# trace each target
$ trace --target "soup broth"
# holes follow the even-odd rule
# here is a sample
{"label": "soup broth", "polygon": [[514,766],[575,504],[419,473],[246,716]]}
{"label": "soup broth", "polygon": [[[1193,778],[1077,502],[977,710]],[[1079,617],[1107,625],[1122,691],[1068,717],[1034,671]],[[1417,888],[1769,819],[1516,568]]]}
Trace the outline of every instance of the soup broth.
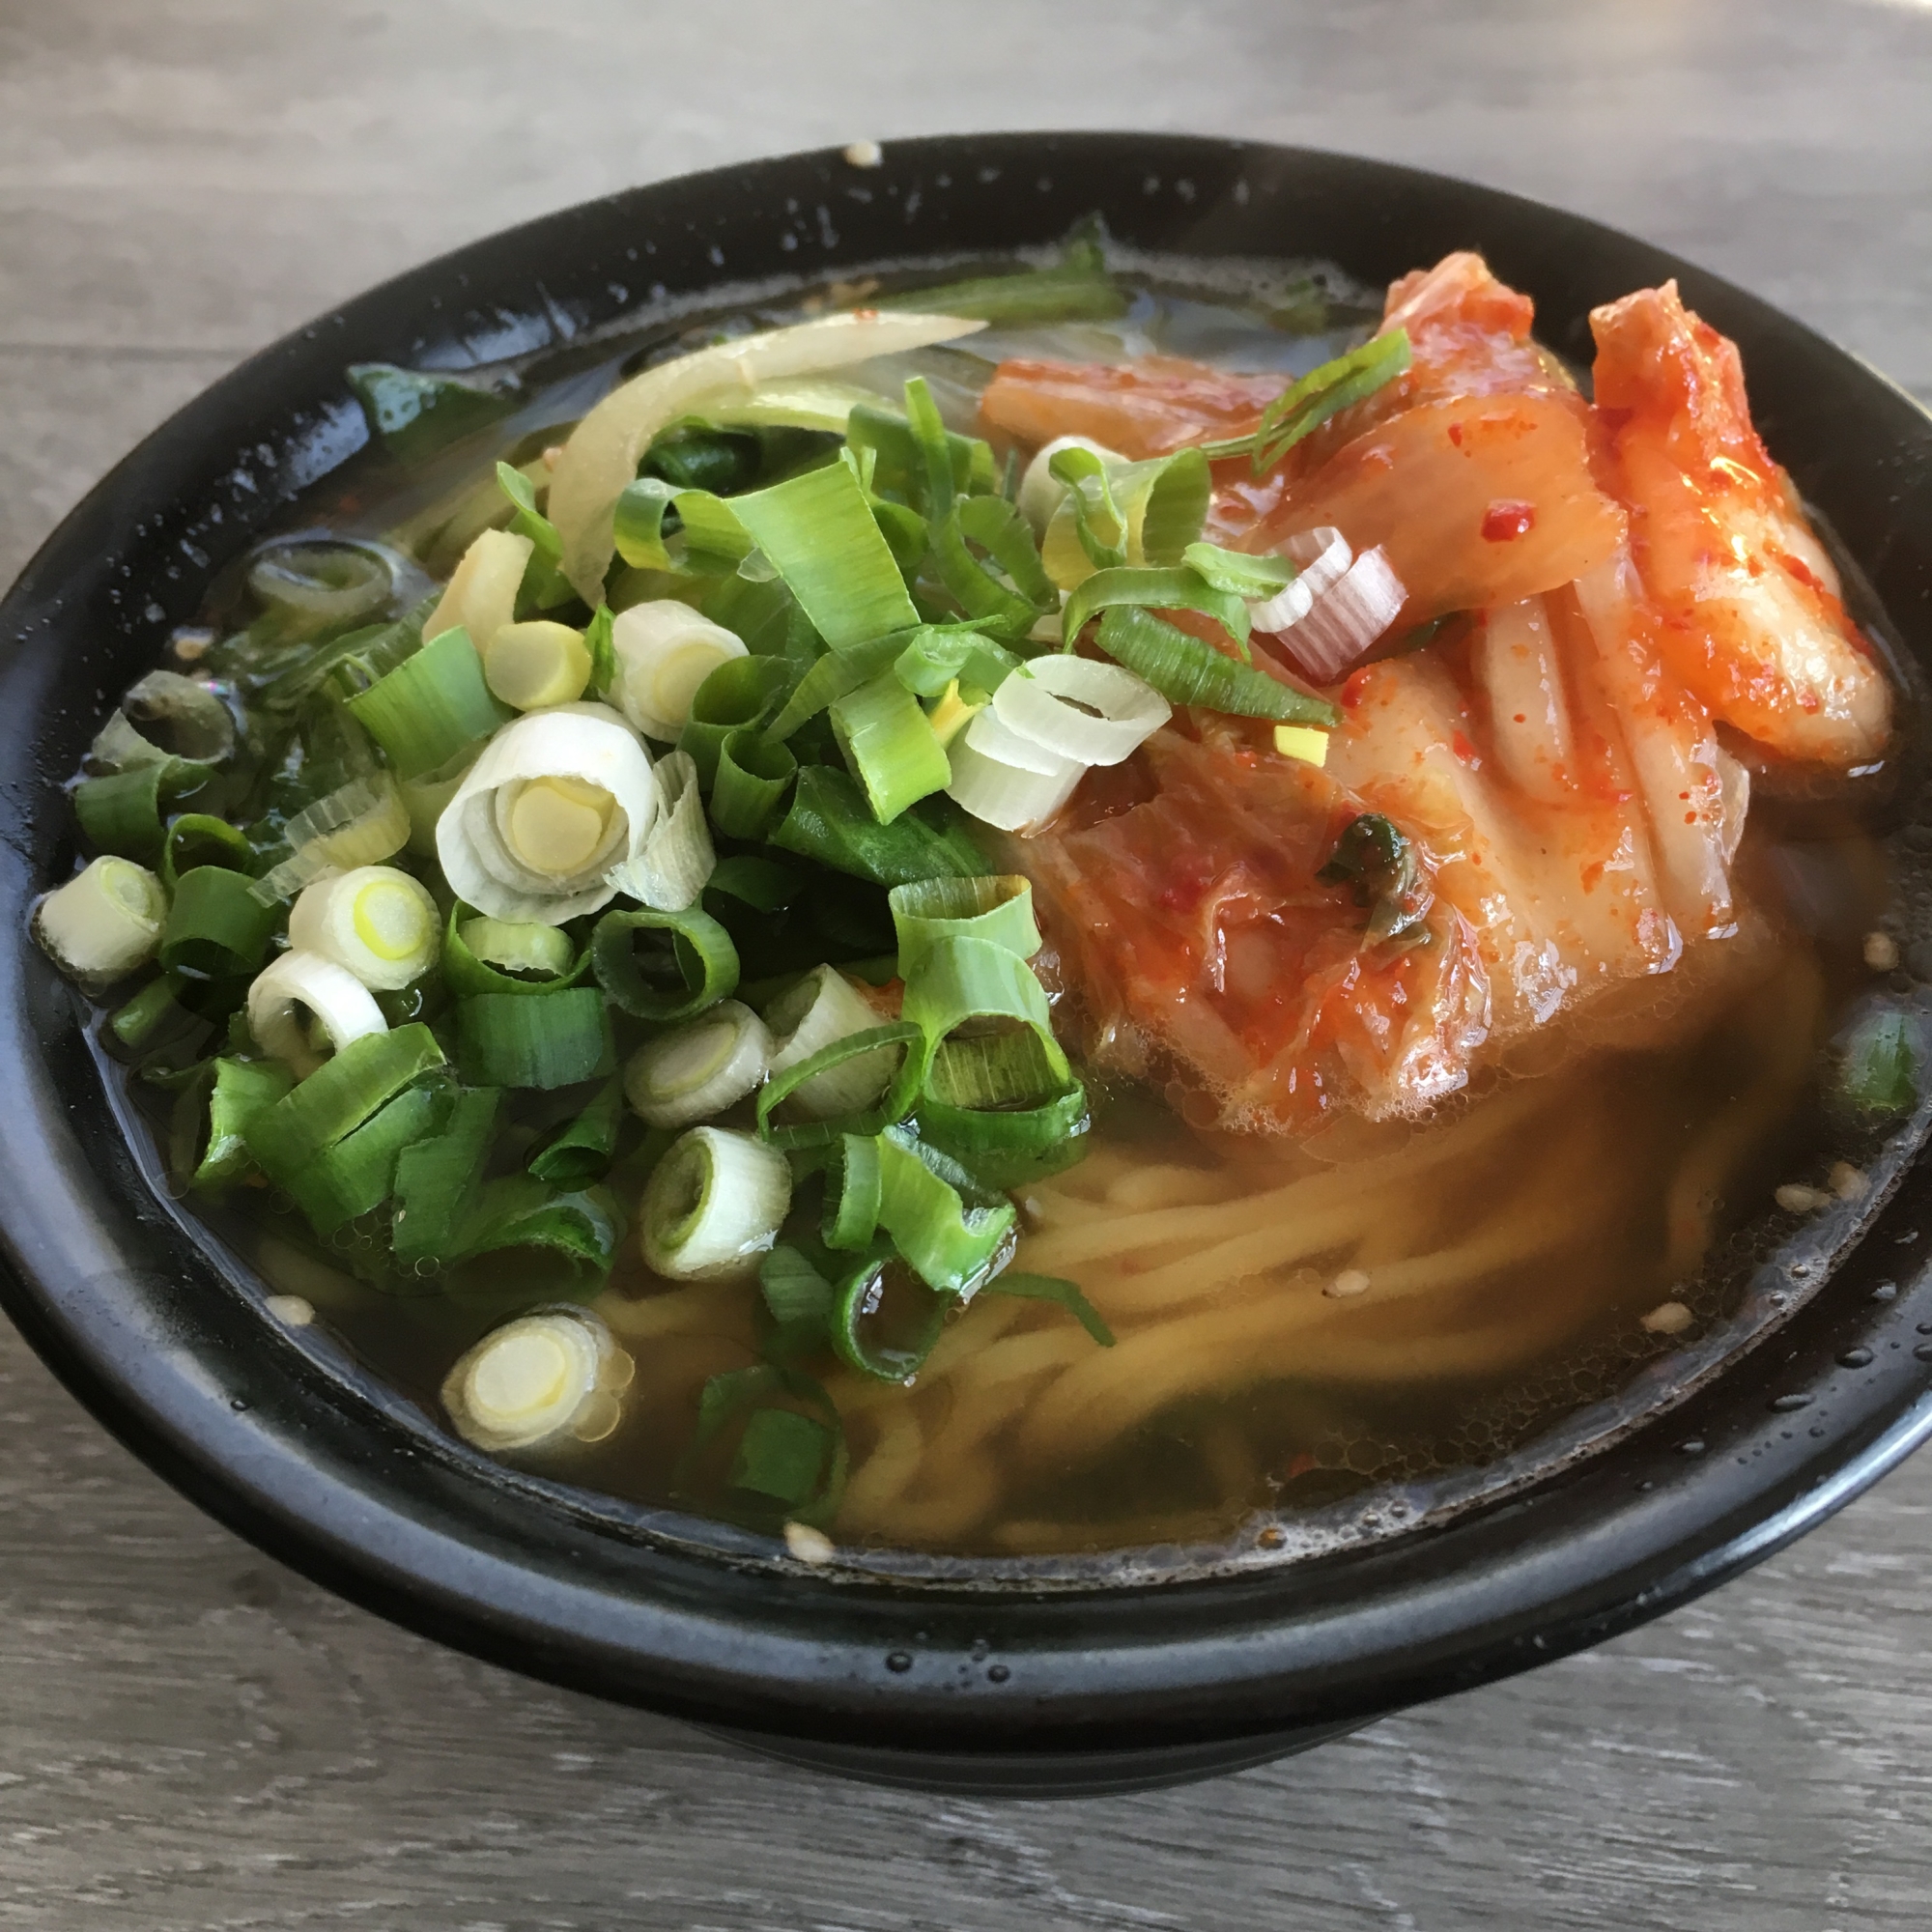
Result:
{"label": "soup broth", "polygon": [[[1916,1100],[1917,1023],[1889,993],[1901,927],[1875,825],[1900,758],[1897,725],[1875,756],[1721,730],[1726,771],[1748,769],[1760,800],[1723,858],[1724,908],[1696,930],[1681,917],[1638,967],[1565,963],[1572,927],[1546,920],[1544,980],[1493,978],[1422,1055],[1387,1046],[1457,966],[1507,952],[1450,877],[1459,837],[1426,825],[1415,799],[1278,754],[1263,725],[1179,703],[1158,740],[1289,785],[1346,783],[1404,838],[1420,939],[1376,934],[1381,903],[1319,887],[1321,921],[1350,921],[1349,1023],[1374,1020],[1360,1053],[1316,1024],[1236,1008],[1239,944],[1286,947],[1256,981],[1277,1009],[1315,970],[1302,899],[1242,875],[1169,980],[1147,962],[1194,911],[1130,931],[1105,894],[1163,894],[1117,869],[1138,811],[1179,791],[1147,752],[1091,771],[1057,815],[1012,834],[978,827],[987,871],[1032,879],[1045,944],[1033,962],[1087,1098],[1069,1146],[997,1190],[940,1161],[971,1228],[1005,1194],[1017,1212],[1010,1238],[965,1292],[940,1294],[889,1256],[858,1315],[870,1372],[798,1317],[756,1255],[713,1278],[669,1279],[646,1265],[637,1217],[670,1139],[618,1101],[613,1069],[673,1027],[613,1008],[610,1056],[577,1079],[504,1088],[475,1181],[550,1231],[401,1260],[399,1193],[324,1232],[239,1151],[224,1186],[186,1183],[214,1157],[205,1109],[218,1056],[261,1064],[269,1042],[254,1000],[186,954],[157,1023],[101,1028],[191,1207],[255,1265],[281,1319],[313,1323],[447,1427],[452,1371],[507,1322],[560,1307],[585,1309],[612,1345],[572,1429],[525,1443],[464,1433],[522,1467],[614,1497],[785,1534],[794,1550],[1036,1558],[1171,1546],[1221,1548],[1382,1484],[1420,1485],[1502,1462],[1724,1321],[1759,1255],[1803,1217],[1862,1212],[1888,1126]],[[617,380],[703,346],[875,299],[871,283],[687,318],[676,335],[468,374],[460,391],[395,372],[363,378],[378,444],[309,499],[300,528],[235,573],[167,666],[216,692],[240,727],[251,877],[300,855],[287,826],[342,758],[343,710],[290,698],[367,630],[423,611],[487,529],[548,529],[555,448]],[[991,304],[987,331],[838,372],[887,409],[920,376],[957,438],[985,437],[1000,501],[1048,437],[1106,423],[1145,440],[1120,463],[1248,434],[1272,394],[1375,338],[1384,301],[1331,270],[1097,266],[1089,290]],[[740,1003],[771,1010],[806,969],[829,961],[890,1026],[904,967],[884,886],[713,825],[720,872],[698,901],[737,943]],[[1480,696],[1496,618],[1451,589],[1432,610],[1415,587],[1430,566],[1387,538],[1409,602],[1332,677],[1254,635],[1269,677],[1348,708],[1359,678],[1425,663]],[[711,502],[821,469],[838,439],[775,406],[760,423],[719,426],[656,502],[669,555],[690,564]],[[1266,471],[1217,456],[1208,531],[1230,554],[1270,554],[1296,499],[1378,432],[1373,394],[1329,414]],[[449,996],[433,972],[372,993],[387,1028],[427,1027],[471,1088],[465,1003],[536,1007],[513,986]],[[412,842],[382,855],[428,885],[445,967],[457,933],[436,826],[411,778]],[[791,1150],[792,1208],[777,1241],[810,1253],[835,1181],[810,1146]],[[1454,755],[1496,786],[1514,770],[1506,721],[1475,699]],[[636,561],[606,580],[612,608],[696,596],[692,577]],[[703,584],[722,625],[771,579],[756,550]],[[1536,398],[1569,383],[1554,359],[1480,313],[1492,364],[1539,356]],[[1165,1018],[1206,1009],[1248,1055],[1233,1074]],[[347,1052],[316,999],[298,993],[293,1053]],[[1236,662],[1221,597],[1165,613]],[[768,1124],[749,1086],[703,1118],[752,1144]],[[1407,418],[1463,395],[1416,349]],[[582,983],[598,907],[554,922]],[[784,1442],[830,1445],[810,1483],[769,1472]],[[1594,619],[1583,595],[1548,590],[1550,635]],[[1133,862],[1186,870],[1172,823]],[[597,642],[564,584],[546,623]],[[929,719],[973,689],[970,667],[924,694]],[[784,614],[774,636],[746,636],[755,663],[785,662]],[[792,866],[772,904],[746,860]],[[497,486],[499,460],[525,478],[521,509]],[[359,594],[368,556],[389,574],[379,596]],[[497,953],[490,973],[539,976]],[[300,579],[292,603],[264,569]]]}

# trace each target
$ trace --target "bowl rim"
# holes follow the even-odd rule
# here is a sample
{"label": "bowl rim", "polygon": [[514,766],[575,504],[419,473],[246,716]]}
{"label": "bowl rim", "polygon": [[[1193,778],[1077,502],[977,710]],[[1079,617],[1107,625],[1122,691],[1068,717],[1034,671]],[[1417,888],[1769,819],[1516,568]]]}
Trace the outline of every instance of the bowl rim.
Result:
{"label": "bowl rim", "polygon": [[[214,568],[364,440],[340,373],[350,360],[486,359],[476,345],[551,347],[638,310],[619,247],[668,301],[787,232],[809,238],[766,266],[817,277],[892,252],[855,247],[871,209],[895,202],[912,257],[970,251],[1002,208],[997,184],[1038,176],[1027,219],[1065,206],[1065,184],[1144,175],[1148,204],[1212,239],[1216,214],[1264,202],[1309,236],[1347,199],[1384,251],[1405,214],[1485,242],[1502,272],[1552,246],[1625,288],[1676,272],[1698,310],[1832,380],[1876,465],[1932,528],[1932,419],[1880,376],[1752,296],[1612,229],[1513,195],[1383,161],[1208,136],[1039,132],[888,142],[880,167],[860,170],[832,149],[713,169],[568,208],[466,245],[380,285],[258,353],[186,405],[112,469],[47,539],[0,608],[0,901],[15,941],[0,948],[0,1079],[17,1099],[1,1113],[0,1301],[57,1374],[144,1461],[234,1530],[343,1595],[424,1634],[543,1679],[738,1729],[920,1751],[1099,1751],[1269,1735],[1293,1726],[1346,1723],[1564,1655],[1684,1602],[1776,1549],[1850,1499],[1930,1435],[1932,1279],[1893,1280],[1931,1202],[1923,1164],[1873,1213],[1858,1245],[1759,1354],[1786,1392],[1777,1407],[1721,1375],[1609,1447],[1528,1489],[1445,1523],[1272,1571],[1126,1590],[1037,1594],[844,1580],[687,1545],[619,1540],[594,1513],[549,1496],[537,1546],[529,1487],[489,1481],[467,1456],[438,1454],[399,1410],[345,1402],[345,1384],[235,1294],[207,1307],[178,1293],[183,1277],[234,1277],[216,1239],[172,1213],[73,1026],[73,1005],[25,937],[25,913],[66,839],[60,782],[94,725],[93,681],[61,678],[57,643],[146,668]],[[1932,559],[1889,533],[1868,565],[1915,588],[1914,620],[1932,610]],[[1783,411],[1785,433],[1823,433],[1802,398]],[[581,294],[597,264],[609,297]]]}

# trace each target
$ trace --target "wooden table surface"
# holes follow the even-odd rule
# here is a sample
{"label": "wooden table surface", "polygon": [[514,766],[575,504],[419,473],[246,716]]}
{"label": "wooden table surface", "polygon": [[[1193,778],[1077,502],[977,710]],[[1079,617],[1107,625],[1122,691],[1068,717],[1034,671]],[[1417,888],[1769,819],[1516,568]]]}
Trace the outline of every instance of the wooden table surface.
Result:
{"label": "wooden table surface", "polygon": [[[0,1334],[0,1924],[51,1932],[276,1932],[343,1926],[399,1932],[600,1932],[603,1927],[1030,1932],[1059,1926],[1462,1932],[1575,1927],[1841,1932],[1932,1921],[1932,1677],[1921,1614],[1932,1588],[1932,1460],[1908,1465],[1804,1543],[1699,1604],[1586,1656],[1395,1719],[1303,1759],[1170,1793],[1046,1805],[947,1801],[841,1785],[766,1763],[668,1721],[542,1688],[403,1634],[284,1571],[197,1514],[104,1435],[9,1331]],[[683,8],[634,0],[0,0],[0,576],[10,577],[68,505],[137,438],[244,354],[383,275],[496,227],[642,179],[826,141],[972,128],[1081,125],[1236,132],[1408,159],[1568,204],[1694,257],[1786,305],[1932,401],[1932,0],[755,0]]]}

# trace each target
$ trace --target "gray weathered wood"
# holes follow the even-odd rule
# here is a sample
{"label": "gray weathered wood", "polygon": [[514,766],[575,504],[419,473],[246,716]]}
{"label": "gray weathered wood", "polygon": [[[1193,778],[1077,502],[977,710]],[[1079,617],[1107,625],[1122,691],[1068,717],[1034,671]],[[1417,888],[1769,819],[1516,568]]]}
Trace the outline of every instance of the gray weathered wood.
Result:
{"label": "gray weathered wood", "polygon": [[[1308,1758],[1178,1793],[1045,1807],[946,1802],[838,1786],[760,1762],[671,1723],[538,1688],[404,1635],[286,1574],[201,1518],[105,1438],[10,1335],[0,1337],[0,1924],[52,1932],[281,1932],[342,1925],[448,1932],[607,1928],[1732,1928],[1782,1932],[1923,1925],[1932,1886],[1932,1688],[1917,1614],[1932,1584],[1932,1463],[1909,1466],[1807,1542],[1703,1603],[1587,1657],[1388,1722]],[[137,437],[244,352],[379,276],[490,228],[637,179],[823,140],[991,125],[1122,125],[1241,132],[1411,158],[1570,204],[1678,247],[1773,297],[1932,397],[1932,14],[1924,6],[1682,0],[1675,6],[1480,5],[981,0],[968,6],[745,0],[730,10],[606,0],[445,0],[266,8],[239,0],[0,0],[0,572],[11,573],[68,504]]]}

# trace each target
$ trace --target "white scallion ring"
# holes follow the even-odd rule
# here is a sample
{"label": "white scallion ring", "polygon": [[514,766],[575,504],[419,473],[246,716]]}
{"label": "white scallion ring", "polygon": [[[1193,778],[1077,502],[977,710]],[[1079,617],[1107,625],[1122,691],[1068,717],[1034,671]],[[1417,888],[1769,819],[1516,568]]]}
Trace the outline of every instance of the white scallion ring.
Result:
{"label": "white scallion ring", "polygon": [[486,650],[498,630],[514,621],[516,598],[535,545],[530,538],[509,531],[491,529],[483,531],[465,552],[421,634],[426,642],[460,625],[480,653]]}
{"label": "white scallion ring", "polygon": [[790,1206],[791,1175],[786,1156],[746,1133],[700,1125],[686,1132],[663,1156],[649,1180],[640,1208],[642,1249],[645,1262],[659,1275],[677,1280],[729,1279],[751,1273],[773,1245]]}
{"label": "white scallion ring", "polygon": [[636,604],[616,615],[611,639],[618,667],[612,695],[627,719],[648,738],[674,744],[688,720],[693,696],[708,675],[722,663],[748,655],[747,646],[735,634],[708,620],[687,605],[672,599]]}
{"label": "white scallion ring", "polygon": [[251,1035],[266,1053],[291,1066],[299,1080],[318,1069],[326,1060],[310,1029],[318,1030],[336,1052],[356,1038],[387,1031],[387,1023],[368,988],[341,964],[313,952],[290,951],[270,963],[251,982],[246,996],[246,1016]]}
{"label": "white scallion ring", "polygon": [[34,936],[63,973],[90,988],[112,983],[147,961],[157,949],[167,912],[167,898],[159,881],[152,871],[123,857],[97,857],[82,872],[45,896],[33,919]]}
{"label": "white scallion ring", "polygon": [[1066,802],[1089,768],[1077,760],[1062,758],[1004,727],[990,708],[980,712],[948,749],[952,775],[947,793],[970,815],[1003,830],[1023,834],[1046,823]]}
{"label": "white scallion ring", "polygon": [[1026,669],[1003,680],[993,699],[992,711],[1008,729],[1051,753],[1085,765],[1117,765],[1172,717],[1171,706],[1150,684],[1120,667],[1067,655],[1037,658]]}
{"label": "white scallion ring", "polygon": [[681,1128],[716,1116],[753,1091],[765,1079],[773,1049],[772,1036],[763,1021],[741,1002],[725,999],[692,1021],[644,1043],[625,1065],[625,1095],[639,1118],[652,1127]]}
{"label": "white scallion ring", "polygon": [[532,1448],[567,1437],[582,1441],[601,1440],[614,1430],[621,1414],[620,1396],[634,1377],[634,1363],[598,1318],[581,1309],[544,1311],[519,1318],[491,1332],[458,1360],[441,1386],[442,1403],[456,1430],[469,1442],[491,1453]]}
{"label": "white scallion ring", "polygon": [[323,956],[347,969],[367,988],[397,991],[427,972],[439,953],[440,923],[435,901],[426,888],[411,874],[389,867],[372,866],[318,880],[304,889],[291,910],[288,928],[292,949]]}

